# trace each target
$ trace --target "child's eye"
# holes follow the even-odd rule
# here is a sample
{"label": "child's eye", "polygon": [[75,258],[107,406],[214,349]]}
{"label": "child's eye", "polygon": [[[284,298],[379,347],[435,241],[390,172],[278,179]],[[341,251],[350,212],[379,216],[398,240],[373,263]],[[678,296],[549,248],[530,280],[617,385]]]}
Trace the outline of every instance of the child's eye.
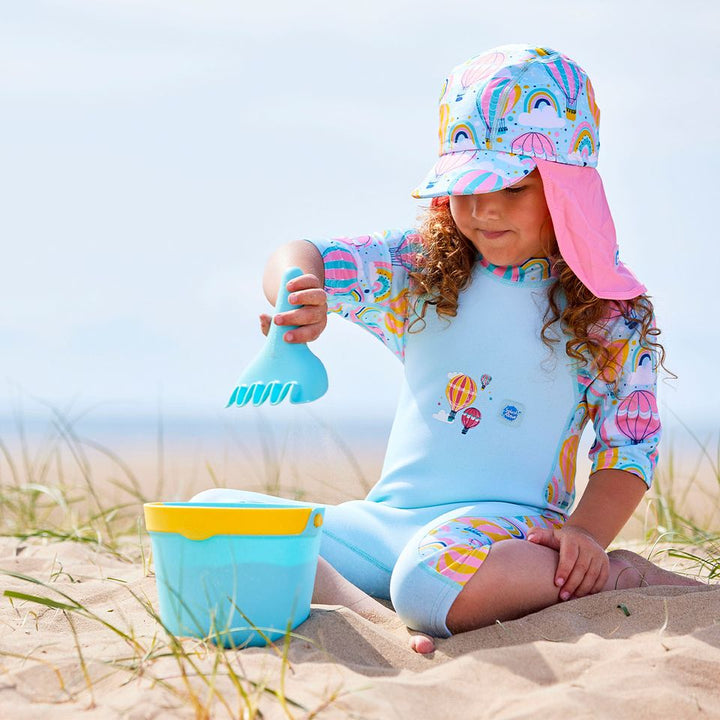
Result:
{"label": "child's eye", "polygon": [[513,186],[506,188],[506,191],[510,193],[515,194],[522,192],[525,188],[524,186],[522,187],[511,187]]}

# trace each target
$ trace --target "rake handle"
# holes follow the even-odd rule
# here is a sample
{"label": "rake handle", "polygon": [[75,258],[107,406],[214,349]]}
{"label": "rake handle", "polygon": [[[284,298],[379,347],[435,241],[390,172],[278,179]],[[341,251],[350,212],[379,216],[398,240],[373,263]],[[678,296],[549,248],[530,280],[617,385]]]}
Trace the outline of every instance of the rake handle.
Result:
{"label": "rake handle", "polygon": [[285,341],[283,337],[286,332],[297,329],[298,326],[282,326],[276,325],[273,321],[276,314],[295,309],[300,306],[291,305],[288,299],[289,293],[286,286],[289,281],[303,274],[303,271],[298,267],[289,267],[284,271],[278,291],[275,307],[275,312],[271,320],[270,329],[268,335],[268,350],[273,356],[282,351],[283,347],[289,345]]}

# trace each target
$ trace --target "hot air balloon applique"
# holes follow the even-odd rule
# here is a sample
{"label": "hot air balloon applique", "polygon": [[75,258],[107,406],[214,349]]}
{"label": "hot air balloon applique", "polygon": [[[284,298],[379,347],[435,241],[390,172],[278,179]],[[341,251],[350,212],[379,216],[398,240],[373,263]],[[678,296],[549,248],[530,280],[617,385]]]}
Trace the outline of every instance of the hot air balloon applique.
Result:
{"label": "hot air balloon applique", "polygon": [[476,408],[471,406],[464,410],[461,416],[461,420],[463,427],[462,432],[463,436],[467,434],[469,430],[477,426],[480,422],[482,415],[480,411]]}
{"label": "hot air balloon applique", "polygon": [[481,377],[481,390],[485,390],[485,388],[489,385],[492,380],[492,376],[488,374],[483,374]]}
{"label": "hot air balloon applique", "polygon": [[475,381],[467,375],[458,373],[452,375],[446,387],[446,396],[450,405],[450,411],[447,418],[448,422],[452,422],[458,412],[471,405],[477,396],[477,385]]}

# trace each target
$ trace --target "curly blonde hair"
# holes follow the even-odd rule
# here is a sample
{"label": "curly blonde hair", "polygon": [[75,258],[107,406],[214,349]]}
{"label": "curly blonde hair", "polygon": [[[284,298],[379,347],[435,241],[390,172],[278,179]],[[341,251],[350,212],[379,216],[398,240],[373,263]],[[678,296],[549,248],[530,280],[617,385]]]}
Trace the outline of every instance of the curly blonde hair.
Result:
{"label": "curly blonde hair", "polygon": [[[603,326],[613,317],[621,316],[627,321],[639,324],[640,344],[659,353],[659,364],[672,376],[665,366],[665,350],[661,344],[653,339],[662,332],[654,326],[652,301],[644,294],[630,300],[617,301],[598,298],[581,282],[558,252],[550,261],[556,281],[548,287],[548,303],[541,332],[541,340],[550,350],[559,339],[548,334],[550,328],[557,320],[570,337],[565,346],[566,354],[584,365],[588,365],[588,356],[598,375],[602,373],[603,379],[617,387],[622,366],[618,359],[623,348],[608,345],[602,333]],[[417,332],[425,327],[425,316],[428,306],[434,306],[439,317],[451,318],[457,315],[459,293],[469,284],[472,270],[477,258],[477,250],[457,228],[450,211],[449,197],[434,198],[426,212],[420,218],[419,233],[423,251],[410,273],[410,294],[414,301],[414,318],[408,326],[408,332]],[[419,330],[412,330],[418,322],[422,324]]]}

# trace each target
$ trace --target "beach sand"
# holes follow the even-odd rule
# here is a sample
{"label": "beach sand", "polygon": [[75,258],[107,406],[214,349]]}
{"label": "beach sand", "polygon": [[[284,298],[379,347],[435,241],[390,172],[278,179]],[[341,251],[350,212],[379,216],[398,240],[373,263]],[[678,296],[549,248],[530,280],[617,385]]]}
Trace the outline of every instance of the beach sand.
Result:
{"label": "beach sand", "polygon": [[[0,537],[0,569],[25,576],[0,575],[0,590],[52,599],[57,605],[48,607],[30,599],[0,597],[0,718],[124,718],[128,720],[245,717],[256,707],[264,718],[430,718],[434,717],[505,718],[720,718],[720,584],[697,588],[661,587],[607,592],[557,605],[521,619],[436,641],[437,651],[424,657],[409,648],[409,633],[399,619],[375,624],[340,606],[312,605],[310,617],[296,629],[285,660],[281,646],[222,652],[196,639],[184,639],[175,647],[144,605],[157,609],[157,594],[143,526],[126,538],[127,551],[115,556],[89,542],[52,542],[46,538]],[[214,483],[332,504],[363,496],[382,464],[382,448],[365,448],[353,458],[330,447],[300,461],[292,449],[281,462],[248,456],[244,465],[231,452],[207,462],[197,448],[168,447],[161,463],[151,450],[133,453],[126,463],[151,499],[184,499]],[[640,539],[657,518],[649,496],[612,547],[629,547],[669,569],[683,570],[692,564],[668,554],[672,541],[653,545]],[[96,487],[107,504],[127,500],[127,475],[102,453],[90,456]],[[706,477],[684,501],[683,510],[716,528],[712,515],[719,503],[707,501],[714,479]],[[674,470],[674,482],[686,486],[688,478]],[[581,461],[577,476],[586,477],[588,468]],[[76,602],[86,610],[68,610]]]}
{"label": "beach sand", "polygon": [[[720,718],[720,586],[699,588],[660,587],[607,592],[561,604],[521,619],[439,640],[434,654],[422,657],[409,649],[409,633],[400,621],[377,625],[340,606],[312,605],[310,617],[296,629],[285,664],[280,651],[269,647],[220,652],[236,673],[278,690],[284,665],[284,696],[297,705],[288,707],[292,717],[342,718],[429,718],[449,715],[477,718],[529,718],[559,716],[578,718]],[[1,587],[72,604],[60,591],[93,612],[94,618],[22,600],[4,600],[0,614],[0,718],[126,718],[134,720],[204,717],[191,701],[177,660],[169,653],[163,633],[133,594],[156,604],[154,577],[146,576],[141,563],[130,564],[77,543],[46,543],[5,538],[0,545],[0,567],[47,582],[47,588],[7,575]],[[243,703],[223,663],[212,682],[231,710],[230,714],[217,697],[211,701],[206,683],[190,677],[200,705],[212,706],[210,717],[244,717],[239,709]],[[197,640],[186,639],[181,642],[200,670],[211,678],[218,653]],[[264,718],[288,717],[275,695],[265,692],[257,702]],[[101,623],[107,622],[133,637],[134,646]],[[195,672],[186,661],[185,670],[191,677]],[[78,634],[75,641],[68,617]]]}

